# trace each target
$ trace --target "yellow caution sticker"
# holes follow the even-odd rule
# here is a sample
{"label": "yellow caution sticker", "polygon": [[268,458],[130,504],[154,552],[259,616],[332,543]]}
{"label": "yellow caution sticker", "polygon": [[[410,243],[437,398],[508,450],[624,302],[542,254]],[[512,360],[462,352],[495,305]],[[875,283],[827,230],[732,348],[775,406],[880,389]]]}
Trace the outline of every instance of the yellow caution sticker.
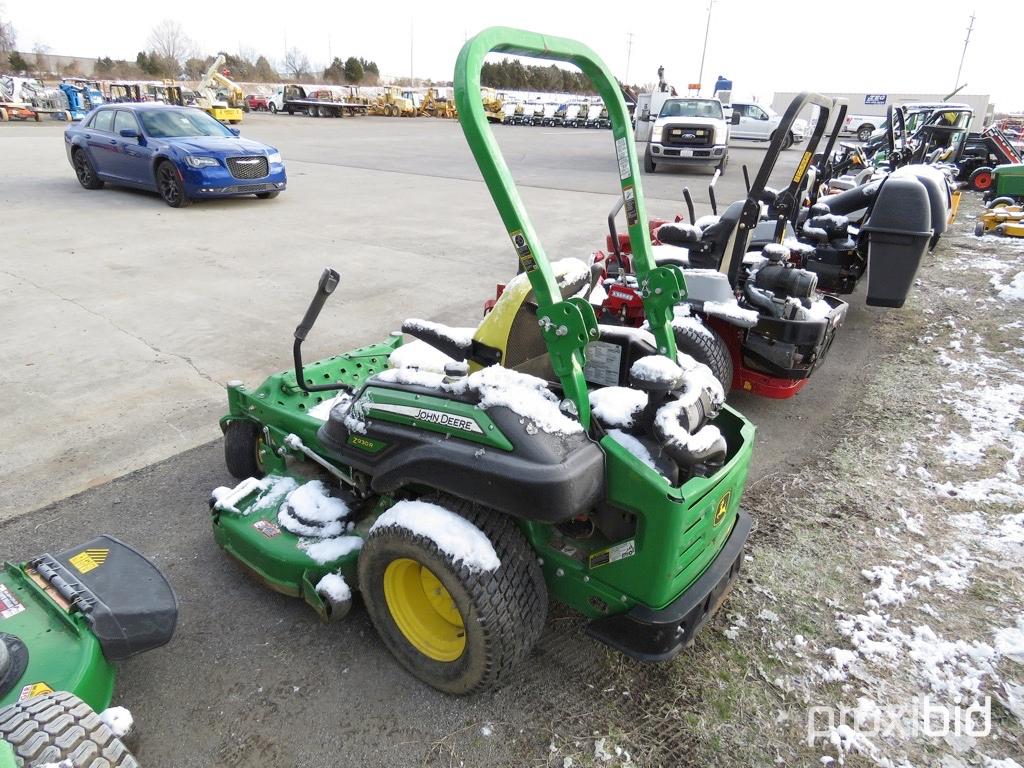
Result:
{"label": "yellow caution sticker", "polygon": [[718,502],[713,520],[713,525],[716,526],[720,524],[727,514],[731,497],[731,491],[727,491]]}
{"label": "yellow caution sticker", "polygon": [[23,687],[18,700],[20,702],[51,693],[53,693],[53,689],[45,682],[37,682]]}
{"label": "yellow caution sticker", "polygon": [[96,549],[87,549],[73,556],[69,560],[70,564],[76,568],[83,575],[102,566],[105,562],[109,554],[109,549],[103,548]]}

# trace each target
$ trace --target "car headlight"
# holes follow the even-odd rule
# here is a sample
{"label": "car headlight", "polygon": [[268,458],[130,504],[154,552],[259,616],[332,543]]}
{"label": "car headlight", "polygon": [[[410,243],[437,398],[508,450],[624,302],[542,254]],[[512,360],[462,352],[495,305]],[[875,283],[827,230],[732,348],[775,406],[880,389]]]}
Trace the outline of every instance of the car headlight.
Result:
{"label": "car headlight", "polygon": [[218,166],[219,162],[216,158],[204,156],[195,156],[189,155],[185,157],[186,163],[191,167],[195,168],[214,167]]}
{"label": "car headlight", "polygon": [[652,131],[651,139],[655,142],[661,142],[663,130],[663,126],[655,126]]}
{"label": "car headlight", "polygon": [[268,162],[272,164],[279,164],[283,162],[282,156],[280,152],[274,152],[268,155]]}

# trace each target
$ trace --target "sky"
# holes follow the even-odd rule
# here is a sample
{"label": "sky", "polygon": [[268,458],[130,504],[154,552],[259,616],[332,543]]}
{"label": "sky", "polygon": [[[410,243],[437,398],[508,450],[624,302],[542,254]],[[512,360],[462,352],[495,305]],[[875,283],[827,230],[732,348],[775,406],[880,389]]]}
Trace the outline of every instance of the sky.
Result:
{"label": "sky", "polygon": [[[0,16],[15,26],[21,51],[43,43],[55,54],[134,59],[153,27],[167,16],[170,9],[204,54],[252,49],[279,63],[287,48],[298,47],[321,70],[333,56],[361,56],[376,61],[383,75],[450,80],[458,50],[467,37],[485,26],[504,25],[578,39],[596,51],[620,79],[639,84],[655,82],[658,65],[664,65],[667,80],[681,90],[699,76],[709,0],[680,0],[673,4],[519,0],[511,3],[389,0],[384,7],[373,3],[307,2],[285,9],[283,4],[250,0],[240,3],[176,0],[172,3],[131,3],[112,13],[58,14],[62,22],[53,24],[54,7],[36,0],[0,0]],[[866,0],[851,2],[780,0],[773,2],[713,0],[703,81],[709,87],[720,73],[733,80],[735,95],[769,101],[773,92],[806,90],[884,93],[947,93],[953,89],[970,15],[977,14],[960,81],[969,84],[963,93],[988,93],[1000,111],[1024,111],[1024,88],[1020,87],[1019,24],[1009,24],[1005,5],[989,3],[974,12],[969,5],[900,3]]]}

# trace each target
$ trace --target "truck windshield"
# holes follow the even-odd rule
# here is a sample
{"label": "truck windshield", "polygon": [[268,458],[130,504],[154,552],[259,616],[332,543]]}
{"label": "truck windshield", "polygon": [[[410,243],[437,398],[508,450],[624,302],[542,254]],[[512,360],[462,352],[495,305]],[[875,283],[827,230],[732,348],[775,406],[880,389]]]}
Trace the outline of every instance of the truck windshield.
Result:
{"label": "truck windshield", "polygon": [[724,120],[721,102],[716,99],[668,99],[662,107],[658,117],[696,117]]}
{"label": "truck windshield", "polygon": [[155,109],[139,111],[146,134],[154,138],[167,138],[201,136],[229,137],[233,135],[225,126],[204,112],[194,109]]}

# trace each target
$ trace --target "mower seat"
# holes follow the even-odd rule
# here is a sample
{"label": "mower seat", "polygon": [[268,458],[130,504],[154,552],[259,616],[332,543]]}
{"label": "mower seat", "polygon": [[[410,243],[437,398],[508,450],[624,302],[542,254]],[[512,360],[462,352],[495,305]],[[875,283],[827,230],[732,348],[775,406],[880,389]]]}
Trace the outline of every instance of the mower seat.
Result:
{"label": "mower seat", "polygon": [[[754,251],[759,253],[767,245],[773,242],[777,242],[775,238],[775,231],[777,222],[769,219],[758,223],[751,235],[750,241],[748,245],[748,251]],[[785,223],[783,235],[785,239],[795,238],[795,231],[788,219]]]}

